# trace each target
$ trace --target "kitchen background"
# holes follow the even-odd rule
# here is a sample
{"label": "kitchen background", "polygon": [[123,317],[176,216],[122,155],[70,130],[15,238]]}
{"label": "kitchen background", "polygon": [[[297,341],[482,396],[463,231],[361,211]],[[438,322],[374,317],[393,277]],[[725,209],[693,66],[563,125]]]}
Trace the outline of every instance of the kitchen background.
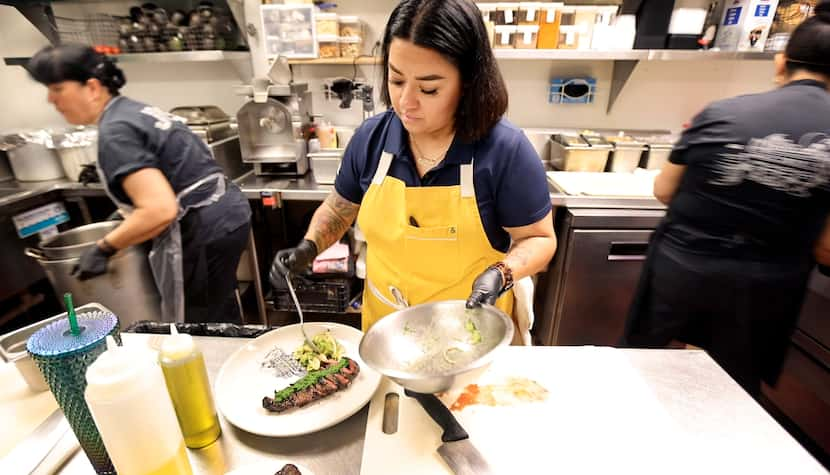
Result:
{"label": "kitchen background", "polygon": [[[677,131],[708,102],[738,94],[758,92],[772,88],[772,61],[721,60],[709,61],[640,61],[610,113],[606,113],[614,61],[500,60],[500,64],[510,95],[509,119],[519,126],[540,128],[549,127],[666,129]],[[185,62],[181,63],[126,63],[121,65],[129,80],[123,94],[166,110],[183,105],[216,105],[233,115],[245,100],[233,93],[232,86],[242,81],[234,68],[229,62]],[[64,123],[62,119],[46,101],[45,88],[29,79],[24,69],[16,66],[0,66],[0,92],[5,110],[0,116],[0,131]],[[49,43],[14,7],[0,5],[0,57],[27,57]],[[397,2],[393,0],[339,0],[337,13],[359,15],[366,26],[364,52],[368,53],[382,31],[389,14]],[[591,105],[552,105],[545,102],[550,79],[562,76],[591,76],[597,79],[597,97]],[[308,82],[315,93],[321,91],[323,78],[352,77],[352,65],[294,65],[295,80]],[[349,110],[338,110],[337,101],[326,102],[320,94],[314,94],[314,110],[338,125],[357,125],[363,120],[357,100]],[[71,15],[80,12],[125,12],[128,2],[104,2],[73,4],[55,3],[56,14]],[[379,75],[377,66],[360,65],[357,74],[377,84]],[[377,101],[376,112],[383,110]]]}
{"label": "kitchen background", "polygon": [[[741,60],[711,59],[640,61],[611,109],[607,112],[615,65],[615,60],[543,60],[499,59],[510,97],[509,119],[523,128],[661,129],[677,132],[706,104],[717,99],[772,89],[773,65],[767,54]],[[663,205],[652,198],[650,180],[645,193],[624,200],[606,196],[577,196],[556,190],[551,196],[557,209],[556,226],[560,244],[556,259],[538,281],[536,344],[609,345],[616,341],[634,289],[651,232],[664,214]],[[830,280],[814,280],[779,388],[765,393],[774,403],[767,408],[829,467],[830,433],[825,422],[830,412],[830,335],[825,317],[830,295]],[[187,105],[217,105],[233,117],[247,99],[234,93],[234,87],[246,81],[243,61],[130,62],[125,57],[119,64],[129,78],[123,94],[166,110]],[[317,185],[323,171],[315,166],[315,171],[303,178],[247,176],[240,184],[253,206],[255,239],[251,247],[260,257],[243,260],[240,281],[247,283],[263,280],[275,251],[297,241],[310,215],[328,191]],[[52,289],[32,259],[23,259],[22,247],[36,244],[36,235],[22,241],[16,234],[10,217],[57,199],[65,203],[73,220],[62,229],[106,218],[113,206],[100,190],[65,181],[60,189],[13,200],[7,197],[0,224],[0,264],[4,257],[29,266],[2,264],[0,269],[15,269],[15,278],[0,279],[0,296],[5,283],[16,283],[31,275],[35,285],[19,295],[51,295]],[[0,133],[21,129],[37,129],[65,124],[62,118],[46,100],[46,89],[30,79],[23,67],[0,65]],[[351,109],[339,109],[339,100],[326,100],[322,90],[326,80],[355,74],[349,59],[342,64],[293,64],[294,80],[309,83],[315,112],[337,126],[358,126],[363,118],[360,100],[354,100]],[[0,57],[28,57],[50,42],[13,7],[0,4]],[[338,0],[338,15],[358,15],[365,26],[364,54],[370,54],[397,0]],[[596,96],[591,104],[550,104],[546,101],[552,77],[595,77]],[[142,1],[110,1],[88,0],[54,2],[55,15],[78,18],[97,12],[121,15]],[[5,315],[28,312],[32,321],[44,313],[34,300],[17,305],[17,299],[0,298],[0,324]],[[248,318],[263,314],[264,300],[250,286],[240,288]],[[373,85],[377,96],[380,71],[376,65],[358,65],[356,75]],[[351,308],[321,317],[346,322],[359,322]],[[195,6],[199,0],[155,0],[164,7],[177,3]],[[269,312],[268,323],[284,323],[285,312]],[[568,4],[613,3],[607,0],[567,0]],[[19,190],[0,188],[0,201]],[[48,315],[56,313],[60,302],[50,299]],[[685,4],[706,4],[706,0],[675,0]],[[376,96],[376,113],[384,110]],[[281,208],[274,205],[274,196],[283,201]],[[347,291],[344,305],[354,296]],[[624,58],[626,52],[610,55]],[[20,326],[20,317],[11,324]]]}

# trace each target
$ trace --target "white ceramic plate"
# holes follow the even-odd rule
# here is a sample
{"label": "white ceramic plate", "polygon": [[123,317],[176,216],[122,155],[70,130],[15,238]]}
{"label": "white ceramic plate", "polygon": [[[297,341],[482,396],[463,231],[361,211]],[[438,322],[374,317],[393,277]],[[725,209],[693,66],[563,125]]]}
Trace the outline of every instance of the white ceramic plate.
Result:
{"label": "white ceramic plate", "polygon": [[298,463],[280,459],[276,459],[276,460],[247,465],[226,473],[225,475],[273,475],[279,470],[287,464],[290,463],[296,466],[302,475],[315,475],[310,469]]}
{"label": "white ceramic plate", "polygon": [[226,419],[235,426],[248,432],[264,436],[285,437],[311,433],[335,425],[357,412],[370,401],[380,382],[381,375],[367,366],[359,357],[358,348],[363,332],[341,323],[305,323],[306,331],[310,337],[327,330],[345,347],[345,355],[356,361],[361,371],[349,387],[301,408],[294,408],[282,413],[271,413],[262,407],[262,399],[266,396],[273,397],[274,392],[287,386],[300,378],[277,378],[272,371],[261,368],[261,362],[275,346],[289,354],[302,344],[303,339],[299,324],[282,327],[258,337],[235,352],[223,365],[216,380],[214,389],[218,408]]}

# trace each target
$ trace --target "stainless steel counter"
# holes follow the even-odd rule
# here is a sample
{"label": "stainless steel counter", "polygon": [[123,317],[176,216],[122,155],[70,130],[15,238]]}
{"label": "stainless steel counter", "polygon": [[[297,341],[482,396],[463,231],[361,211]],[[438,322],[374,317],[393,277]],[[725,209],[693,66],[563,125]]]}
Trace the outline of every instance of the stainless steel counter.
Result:
{"label": "stainless steel counter", "polygon": [[[255,200],[261,198],[263,193],[269,193],[277,199],[279,204],[283,201],[322,201],[334,189],[333,185],[317,184],[312,171],[299,178],[256,176],[252,171],[234,180],[248,199]],[[51,192],[59,192],[66,196],[105,196],[102,184],[85,185],[65,180],[26,183],[13,181],[0,182],[0,208],[22,200]],[[629,197],[570,196],[551,186],[551,199],[554,207],[587,208],[643,209],[665,209],[665,205],[653,198]]]}
{"label": "stainless steel counter", "polygon": [[[188,451],[196,475],[221,475],[243,466],[275,459],[290,460],[308,467],[317,475],[358,475],[359,471],[368,409],[368,405],[353,416],[331,428],[308,435],[288,438],[273,438],[258,436],[237,429],[220,416],[222,435],[218,441],[203,449]],[[251,340],[238,338],[196,337],[196,341],[203,352],[210,380],[214,382],[223,363],[238,349]],[[62,474],[93,475],[94,471],[84,453],[80,450],[58,473]],[[140,334],[122,334],[126,345],[140,344],[151,340],[152,336]],[[282,467],[274,467],[274,472]]]}
{"label": "stainless steel counter", "polygon": [[[688,435],[688,452],[689,456],[712,457],[723,461],[724,467],[757,465],[760,459],[774,468],[770,473],[826,473],[812,457],[731,379],[705,352],[696,350],[621,350],[635,370],[653,392],[670,417]],[[296,461],[307,466],[318,475],[358,475],[360,471],[368,406],[348,419],[322,432],[291,438],[271,438],[254,436],[234,428],[220,416],[223,433],[219,441],[204,449],[188,451],[196,474],[220,475],[245,465],[279,459]],[[196,337],[196,341],[204,353],[210,378],[214,381],[223,362],[248,339]],[[90,475],[94,473],[84,454],[80,451],[58,473]],[[131,345],[151,341],[147,335],[124,334],[125,344]]]}

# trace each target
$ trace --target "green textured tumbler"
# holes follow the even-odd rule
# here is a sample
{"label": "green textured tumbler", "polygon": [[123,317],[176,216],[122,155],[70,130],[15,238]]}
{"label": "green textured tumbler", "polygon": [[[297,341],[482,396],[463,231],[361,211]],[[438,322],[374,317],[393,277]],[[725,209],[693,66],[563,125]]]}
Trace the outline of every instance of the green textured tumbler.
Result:
{"label": "green textured tumbler", "polygon": [[98,356],[106,350],[106,335],[112,335],[120,344],[120,331],[117,317],[101,305],[91,304],[79,307],[77,317],[70,298],[67,302],[67,319],[61,319],[43,328],[31,336],[27,343],[27,349],[40,370],[97,474],[112,474],[116,473],[84,398],[86,386],[85,372],[88,367]]}

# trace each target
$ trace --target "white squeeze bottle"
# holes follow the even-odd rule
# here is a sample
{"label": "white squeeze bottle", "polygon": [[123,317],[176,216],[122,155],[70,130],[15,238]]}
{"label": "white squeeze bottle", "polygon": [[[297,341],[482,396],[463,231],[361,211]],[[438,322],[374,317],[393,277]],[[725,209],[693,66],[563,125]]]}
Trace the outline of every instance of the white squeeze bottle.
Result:
{"label": "white squeeze bottle", "polygon": [[193,475],[186,451],[184,440],[155,353],[144,347],[119,347],[109,335],[106,340],[108,349],[91,364],[86,373],[87,385],[85,398],[108,453],[119,475]]}

